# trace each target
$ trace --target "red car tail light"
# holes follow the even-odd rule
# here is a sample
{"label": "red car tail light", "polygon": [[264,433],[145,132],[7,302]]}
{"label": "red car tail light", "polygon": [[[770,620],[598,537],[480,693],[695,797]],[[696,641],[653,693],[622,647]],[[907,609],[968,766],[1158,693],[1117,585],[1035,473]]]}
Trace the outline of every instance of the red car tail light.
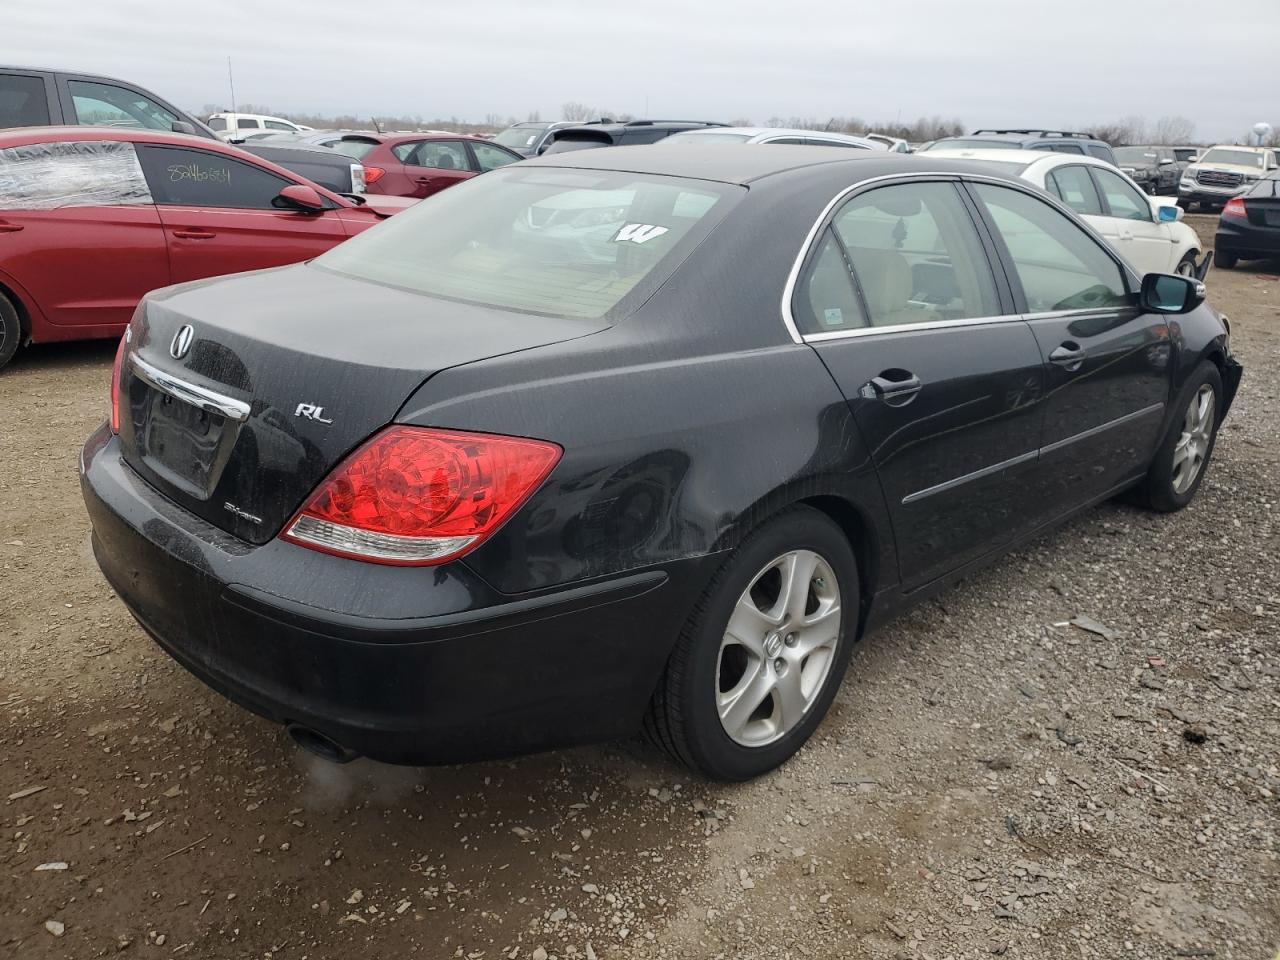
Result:
{"label": "red car tail light", "polygon": [[111,402],[110,423],[110,429],[113,434],[118,434],[120,421],[120,384],[123,360],[128,339],[127,335],[122,335],[115,357],[113,366],[110,393]]}
{"label": "red car tail light", "polygon": [[365,173],[365,181],[366,185],[373,184],[379,181],[385,174],[385,169],[373,166],[366,165],[364,169]]}
{"label": "red car tail light", "polygon": [[323,552],[379,563],[402,565],[441,564],[475,548],[500,527],[550,473],[562,454],[560,446],[542,440],[394,425],[377,434],[340,463],[309,498],[280,535],[285,540]]}
{"label": "red car tail light", "polygon": [[1247,212],[1243,198],[1236,197],[1228,201],[1223,210],[1222,216],[1247,219]]}

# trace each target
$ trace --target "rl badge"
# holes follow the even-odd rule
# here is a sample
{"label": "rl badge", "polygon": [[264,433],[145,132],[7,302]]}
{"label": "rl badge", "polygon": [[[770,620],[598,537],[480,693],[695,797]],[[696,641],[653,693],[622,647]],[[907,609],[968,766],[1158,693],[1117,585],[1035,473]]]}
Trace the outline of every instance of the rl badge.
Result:
{"label": "rl badge", "polygon": [[333,419],[327,419],[323,416],[324,407],[306,403],[299,403],[296,408],[295,413],[295,417],[300,417],[324,424],[331,424]]}

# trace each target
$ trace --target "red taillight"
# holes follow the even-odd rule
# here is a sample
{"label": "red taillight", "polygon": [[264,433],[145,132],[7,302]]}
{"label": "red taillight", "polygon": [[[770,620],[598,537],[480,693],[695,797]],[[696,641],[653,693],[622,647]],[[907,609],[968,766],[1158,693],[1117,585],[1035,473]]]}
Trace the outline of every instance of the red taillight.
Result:
{"label": "red taillight", "polygon": [[1247,212],[1243,198],[1236,197],[1228,201],[1223,210],[1222,216],[1247,219]]}
{"label": "red taillight", "polygon": [[113,366],[110,392],[111,400],[110,427],[112,433],[118,433],[120,421],[120,384],[123,359],[128,339],[127,334],[122,336],[115,357]]}
{"label": "red taillight", "polygon": [[385,175],[385,169],[366,165],[364,169],[365,171],[365,179],[366,185],[378,182]]}
{"label": "red taillight", "polygon": [[327,477],[285,528],[283,539],[324,552],[380,563],[407,565],[441,564],[475,548],[496,530],[543,481],[562,455],[559,445],[540,440],[395,425],[379,433],[354,452]]}

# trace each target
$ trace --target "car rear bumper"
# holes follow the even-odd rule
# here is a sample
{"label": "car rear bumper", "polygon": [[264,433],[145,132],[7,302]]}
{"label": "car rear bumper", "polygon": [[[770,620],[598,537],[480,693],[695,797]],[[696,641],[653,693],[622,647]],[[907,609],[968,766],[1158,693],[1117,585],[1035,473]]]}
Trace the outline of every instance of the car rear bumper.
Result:
{"label": "car rear bumper", "polygon": [[1280,258],[1280,227],[1273,227],[1257,225],[1234,218],[1222,218],[1219,223],[1215,238],[1215,249],[1245,259]]}
{"label": "car rear bumper", "polygon": [[[117,441],[104,426],[88,440],[81,458],[82,491],[93,526],[93,551],[107,580],[146,631],[178,662],[222,695],[270,720],[312,728],[354,753],[399,763],[458,762],[616,738],[636,732],[680,626],[719,558],[711,556],[519,598],[498,594],[460,563],[424,568],[397,568],[330,557],[277,540],[257,548],[229,536],[163,498],[120,459]],[[383,606],[395,616],[375,615]]]}

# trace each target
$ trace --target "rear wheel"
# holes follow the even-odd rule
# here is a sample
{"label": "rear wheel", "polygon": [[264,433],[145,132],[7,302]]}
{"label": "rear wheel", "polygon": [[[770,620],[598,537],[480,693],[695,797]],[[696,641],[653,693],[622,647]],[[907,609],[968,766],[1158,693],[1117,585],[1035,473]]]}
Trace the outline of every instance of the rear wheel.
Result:
{"label": "rear wheel", "polygon": [[18,349],[22,336],[21,323],[15,306],[4,294],[0,294],[0,369],[7,365]]}
{"label": "rear wheel", "polygon": [[645,725],[648,736],[678,760],[714,779],[745,780],[777,767],[802,746],[825,715],[844,675],[858,621],[859,595],[857,565],[851,548],[841,529],[819,511],[803,507],[787,510],[751,535],[734,552],[703,595],[682,632],[653,699]]}
{"label": "rear wheel", "polygon": [[1238,264],[1238,257],[1233,254],[1220,250],[1214,250],[1213,263],[1215,268],[1226,269],[1232,269]]}
{"label": "rear wheel", "polygon": [[1151,508],[1161,512],[1171,512],[1182,509],[1193,499],[1204,476],[1215,445],[1223,392],[1221,376],[1215,363],[1205,360],[1195,369],[1175,401],[1175,416],[1153,460],[1140,492],[1142,501]]}

